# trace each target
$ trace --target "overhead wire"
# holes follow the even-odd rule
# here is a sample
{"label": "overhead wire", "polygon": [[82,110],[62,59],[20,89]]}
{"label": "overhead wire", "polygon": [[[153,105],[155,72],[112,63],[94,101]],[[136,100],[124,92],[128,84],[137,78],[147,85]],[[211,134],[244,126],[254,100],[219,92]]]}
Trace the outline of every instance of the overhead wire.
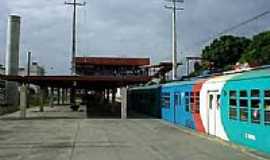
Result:
{"label": "overhead wire", "polygon": [[[203,43],[204,44],[209,42],[213,39],[225,34],[226,34],[239,28],[246,25],[251,23],[252,22],[262,18],[265,17],[265,16],[270,14],[270,10],[266,10],[268,11],[265,11],[255,16],[248,19],[237,24],[223,30],[217,33],[205,40],[197,42],[196,44],[195,42],[195,45],[199,45]],[[167,60],[169,56],[165,57],[167,58],[163,58]],[[180,59],[183,61],[184,60],[185,62],[185,58]],[[183,52],[182,55],[184,55]]]}
{"label": "overhead wire", "polygon": [[253,17],[239,23],[235,25],[225,29],[220,32],[217,33],[212,36],[211,36],[205,40],[200,41],[196,43],[195,44],[197,45],[207,43],[213,39],[225,34],[226,34],[237,29],[250,23],[254,21],[262,18],[269,14],[270,14],[270,10],[266,10],[268,11],[264,11],[264,12],[257,15]]}

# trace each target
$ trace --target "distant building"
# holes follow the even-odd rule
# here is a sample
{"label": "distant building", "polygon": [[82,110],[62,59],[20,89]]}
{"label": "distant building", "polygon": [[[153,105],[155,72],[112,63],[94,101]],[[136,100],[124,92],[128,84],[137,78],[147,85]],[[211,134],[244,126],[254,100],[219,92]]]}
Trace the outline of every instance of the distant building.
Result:
{"label": "distant building", "polygon": [[[133,58],[111,57],[77,57],[75,58],[76,68],[76,73],[77,75],[86,76],[113,76],[117,77],[122,76],[148,76],[148,70],[143,67],[144,66],[150,65],[150,59],[148,58]],[[114,88],[108,88],[104,90],[104,95],[107,94],[107,98],[111,96],[114,102],[116,97],[120,97],[120,89]]]}
{"label": "distant building", "polygon": [[[33,62],[30,67],[30,75],[33,76],[44,76],[45,74],[45,69],[36,62]],[[21,76],[27,76],[27,69],[22,67],[21,67],[20,66],[18,75]],[[5,73],[5,69],[4,65],[1,65],[0,63],[0,74],[4,75]]]}
{"label": "distant building", "polygon": [[129,58],[109,57],[76,57],[75,61],[76,65],[76,74],[81,75],[93,75],[98,76],[96,75],[109,76],[124,76],[131,75],[135,76],[148,75],[147,71],[146,70],[141,68],[142,66],[149,65],[150,63],[150,59],[148,58]]}
{"label": "distant building", "polygon": [[[45,69],[36,62],[34,62],[31,64],[30,71],[30,75],[33,76],[44,76],[45,74]],[[0,79],[0,105],[2,105],[6,104],[5,96],[6,90],[5,85],[6,87],[5,81],[1,81]],[[27,76],[27,69],[26,69],[22,67],[20,68],[19,69],[19,76]],[[4,75],[5,73],[5,66],[0,64],[0,74]],[[34,85],[30,85],[31,89],[35,91],[37,93],[39,91],[39,87]],[[1,109],[0,111],[1,113]]]}

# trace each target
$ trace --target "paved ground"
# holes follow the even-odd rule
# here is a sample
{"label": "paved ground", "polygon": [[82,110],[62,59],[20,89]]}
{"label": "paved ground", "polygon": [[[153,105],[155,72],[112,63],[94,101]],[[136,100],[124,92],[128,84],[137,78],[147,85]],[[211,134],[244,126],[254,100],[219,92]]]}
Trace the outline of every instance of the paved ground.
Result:
{"label": "paved ground", "polygon": [[[46,108],[47,112],[40,114],[33,109],[27,113],[33,118],[26,120],[19,120],[13,117],[18,116],[18,113],[3,117],[0,121],[0,160],[250,160],[257,159],[240,151],[200,137],[192,135],[170,126],[164,123],[160,120],[150,119],[131,119],[127,120],[111,119],[85,119],[85,113],[71,113],[68,108],[64,109],[62,107],[52,109]],[[44,118],[37,118],[41,116]]]}

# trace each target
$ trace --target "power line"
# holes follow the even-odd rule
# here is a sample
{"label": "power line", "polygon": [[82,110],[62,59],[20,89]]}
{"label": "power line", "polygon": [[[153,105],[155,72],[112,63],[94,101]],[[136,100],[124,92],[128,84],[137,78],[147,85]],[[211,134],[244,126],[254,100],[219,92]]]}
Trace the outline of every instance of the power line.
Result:
{"label": "power line", "polygon": [[213,35],[214,36],[211,36],[207,39],[196,43],[196,44],[205,43],[206,43],[213,39],[229,32],[237,29],[254,21],[264,17],[269,14],[270,14],[270,11],[266,11],[262,13],[257,15],[242,22],[233,26],[229,27],[230,28],[225,29],[222,31]]}

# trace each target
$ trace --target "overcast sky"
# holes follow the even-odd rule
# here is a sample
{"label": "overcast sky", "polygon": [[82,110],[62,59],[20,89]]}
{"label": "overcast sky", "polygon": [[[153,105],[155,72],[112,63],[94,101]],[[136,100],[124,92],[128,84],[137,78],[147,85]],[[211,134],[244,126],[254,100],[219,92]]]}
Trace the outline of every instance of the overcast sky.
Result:
{"label": "overcast sky", "polygon": [[[153,64],[159,61],[169,60],[171,53],[171,15],[170,11],[163,8],[166,3],[162,0],[86,0],[87,6],[78,8],[78,56],[110,56],[133,57],[150,57]],[[72,10],[71,6],[65,6],[63,0],[2,0],[0,8],[0,63],[4,63],[5,56],[6,26],[7,18],[8,14],[16,14],[22,16],[22,23],[20,55],[20,65],[24,66],[26,62],[26,54],[29,49],[33,52],[33,59],[46,67],[48,73],[66,74],[70,72],[71,38]],[[185,8],[185,11],[178,12],[178,22],[177,26],[179,42],[178,40],[178,51],[184,54],[177,55],[183,57],[189,54],[195,55],[199,55],[204,44],[199,42],[204,41],[216,33],[270,9],[270,0],[186,0],[186,2],[180,6]],[[242,36],[250,36],[265,30],[270,30],[270,15],[260,19],[229,33]]]}

